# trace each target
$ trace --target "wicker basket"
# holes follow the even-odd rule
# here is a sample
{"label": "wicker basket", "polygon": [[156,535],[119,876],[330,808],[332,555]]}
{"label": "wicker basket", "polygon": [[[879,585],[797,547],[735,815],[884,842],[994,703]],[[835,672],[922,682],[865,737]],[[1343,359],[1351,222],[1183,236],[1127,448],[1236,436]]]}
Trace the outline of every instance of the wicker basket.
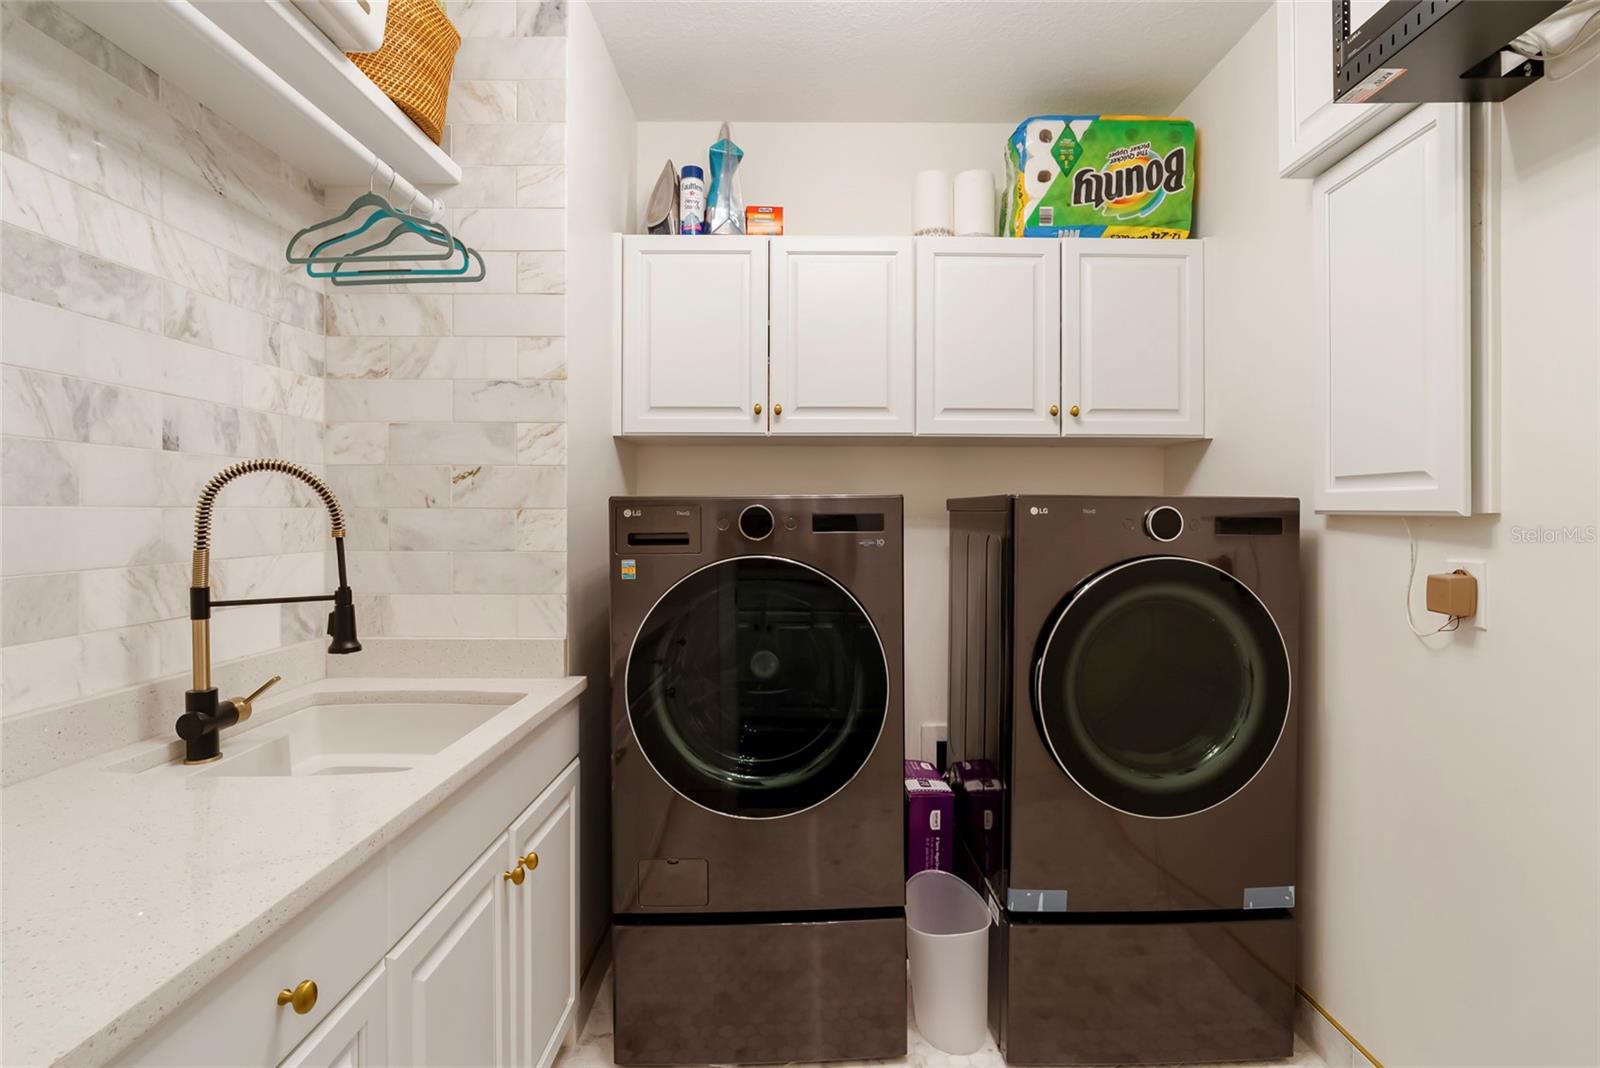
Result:
{"label": "wicker basket", "polygon": [[389,0],[383,44],[377,52],[348,54],[350,59],[436,144],[442,140],[451,71],[462,38],[436,0]]}

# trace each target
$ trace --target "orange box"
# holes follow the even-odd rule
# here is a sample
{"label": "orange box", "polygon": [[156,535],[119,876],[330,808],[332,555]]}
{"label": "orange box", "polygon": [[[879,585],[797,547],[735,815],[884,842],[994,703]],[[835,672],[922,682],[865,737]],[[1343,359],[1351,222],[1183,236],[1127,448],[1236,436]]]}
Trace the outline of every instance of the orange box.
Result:
{"label": "orange box", "polygon": [[748,205],[745,212],[746,234],[750,236],[777,236],[783,234],[783,208],[779,206]]}

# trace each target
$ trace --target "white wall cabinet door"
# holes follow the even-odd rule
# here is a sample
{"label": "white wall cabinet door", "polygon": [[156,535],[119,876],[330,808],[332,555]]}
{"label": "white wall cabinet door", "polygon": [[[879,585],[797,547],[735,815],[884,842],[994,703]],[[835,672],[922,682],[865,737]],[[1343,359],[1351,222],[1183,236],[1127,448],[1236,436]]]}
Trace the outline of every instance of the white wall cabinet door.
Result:
{"label": "white wall cabinet door", "polygon": [[387,957],[388,985],[389,1055],[392,1065],[422,1068],[445,1065],[503,1066],[512,1064],[509,1010],[508,947],[503,871],[508,849],[508,836],[503,833],[392,950]]}
{"label": "white wall cabinet door", "polygon": [[772,434],[911,434],[914,429],[914,258],[911,238],[773,238],[771,243],[770,424]]}
{"label": "white wall cabinet door", "polygon": [[993,238],[917,238],[917,318],[916,329],[917,433],[935,435],[1060,436],[1061,339],[1060,277],[1062,241]]}
{"label": "white wall cabinet door", "polygon": [[1317,511],[1471,514],[1470,439],[1471,400],[1468,106],[1432,104],[1421,106],[1323,174],[1313,186],[1316,356],[1321,449],[1315,488]]}
{"label": "white wall cabinet door", "polygon": [[765,238],[641,236],[623,239],[622,426],[625,434],[763,434],[767,431],[768,353],[768,242]]}
{"label": "white wall cabinet door", "polygon": [[[1327,0],[1276,0],[1279,156],[1280,176],[1311,179],[1416,106],[1408,103],[1340,104],[1333,103],[1333,5]],[[1351,16],[1357,23],[1382,6],[1383,0],[1352,0]]]}
{"label": "white wall cabinet door", "polygon": [[517,1064],[548,1068],[561,1047],[575,1010],[578,981],[577,940],[577,837],[576,828],[579,767],[576,761],[513,823],[509,834],[508,868],[522,863],[527,874],[521,886],[511,886],[506,897],[510,903],[513,989],[512,1010]]}
{"label": "white wall cabinet door", "polygon": [[1069,240],[1062,243],[1062,375],[1063,433],[1068,436],[1202,437],[1204,433],[1204,243],[1200,241]]}
{"label": "white wall cabinet door", "polygon": [[329,1014],[278,1067],[281,1068],[386,1068],[390,1063],[387,1045],[387,993],[385,968],[381,961]]}

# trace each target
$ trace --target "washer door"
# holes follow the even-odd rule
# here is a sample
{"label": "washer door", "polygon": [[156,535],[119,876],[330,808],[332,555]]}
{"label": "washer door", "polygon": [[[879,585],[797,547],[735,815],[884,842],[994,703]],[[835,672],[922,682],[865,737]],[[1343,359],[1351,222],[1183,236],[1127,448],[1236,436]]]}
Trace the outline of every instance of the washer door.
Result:
{"label": "washer door", "polygon": [[644,757],[673,790],[699,805],[730,816],[764,818],[785,816],[819,804],[850,782],[872,753],[887,719],[888,667],[882,646],[867,613],[845,588],[819,571],[793,561],[765,556],[721,560],[688,576],[671,588],[647,614],[628,657],[625,682],[629,720]]}
{"label": "washer door", "polygon": [[1287,722],[1291,685],[1288,651],[1272,616],[1253,591],[1231,575],[1206,563],[1175,557],[1155,557],[1126,562],[1097,574],[1073,592],[1057,615],[1035,665],[1034,705],[1039,726],[1058,763],[1077,784],[1101,802],[1125,813],[1149,817],[1183,817],[1217,805],[1247,785],[1272,755]]}

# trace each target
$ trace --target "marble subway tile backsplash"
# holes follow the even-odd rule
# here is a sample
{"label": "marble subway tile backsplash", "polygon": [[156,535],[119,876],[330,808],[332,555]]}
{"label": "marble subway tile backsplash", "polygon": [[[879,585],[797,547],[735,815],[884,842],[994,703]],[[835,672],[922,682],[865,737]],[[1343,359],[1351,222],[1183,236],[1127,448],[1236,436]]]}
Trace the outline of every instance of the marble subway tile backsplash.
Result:
{"label": "marble subway tile backsplash", "polygon": [[[566,537],[565,419],[565,4],[453,0],[447,8],[464,38],[455,66],[446,142],[463,169],[463,183],[445,193],[455,233],[482,253],[490,276],[483,285],[394,287],[385,292],[332,292],[327,303],[327,466],[332,483],[358,507],[351,526],[364,525],[356,574],[373,582],[355,585],[373,619],[362,623],[373,639],[411,642],[451,637],[560,641],[565,635]],[[357,190],[333,189],[328,199],[341,203]]]}
{"label": "marble subway tile backsplash", "polygon": [[[325,296],[284,264],[281,250],[293,228],[322,213],[322,190],[75,19],[68,5],[8,2],[0,10],[0,166],[5,196],[0,242],[0,602],[0,693],[7,750],[53,737],[107,696],[183,673],[189,665],[188,566],[195,499],[205,479],[237,458],[276,454],[320,469],[325,462]],[[216,514],[215,575],[219,588],[238,596],[312,591],[321,585],[328,532],[306,487],[263,478],[231,486]],[[212,637],[217,662],[274,654],[314,638],[303,606],[260,606],[218,612]],[[104,732],[106,746],[130,741],[125,725]],[[174,705],[157,717],[166,730]]]}
{"label": "marble subway tile backsplash", "polygon": [[[0,689],[7,741],[28,740],[3,774],[32,773],[64,723],[102,723],[99,703],[109,693],[140,714],[103,733],[116,745],[170,725],[154,702],[179,692],[189,658],[186,592],[194,501],[204,480],[237,458],[279,455],[322,472],[346,506],[351,575],[373,667],[418,654],[435,674],[449,674],[450,642],[484,642],[484,655],[458,654],[502,673],[546,674],[563,669],[566,626],[565,15],[564,2],[453,0],[448,7],[463,34],[444,143],[464,166],[462,184],[444,192],[453,228],[483,252],[491,275],[483,284],[328,289],[282,260],[289,233],[340,208],[359,190],[323,189],[52,2],[0,4],[0,493]],[[332,576],[326,518],[308,488],[266,475],[230,484],[214,516],[216,585],[235,597],[316,591]],[[298,680],[322,673],[320,605],[232,608],[216,615],[213,652],[220,665],[289,655]],[[333,659],[343,674],[360,668],[361,656]]]}

